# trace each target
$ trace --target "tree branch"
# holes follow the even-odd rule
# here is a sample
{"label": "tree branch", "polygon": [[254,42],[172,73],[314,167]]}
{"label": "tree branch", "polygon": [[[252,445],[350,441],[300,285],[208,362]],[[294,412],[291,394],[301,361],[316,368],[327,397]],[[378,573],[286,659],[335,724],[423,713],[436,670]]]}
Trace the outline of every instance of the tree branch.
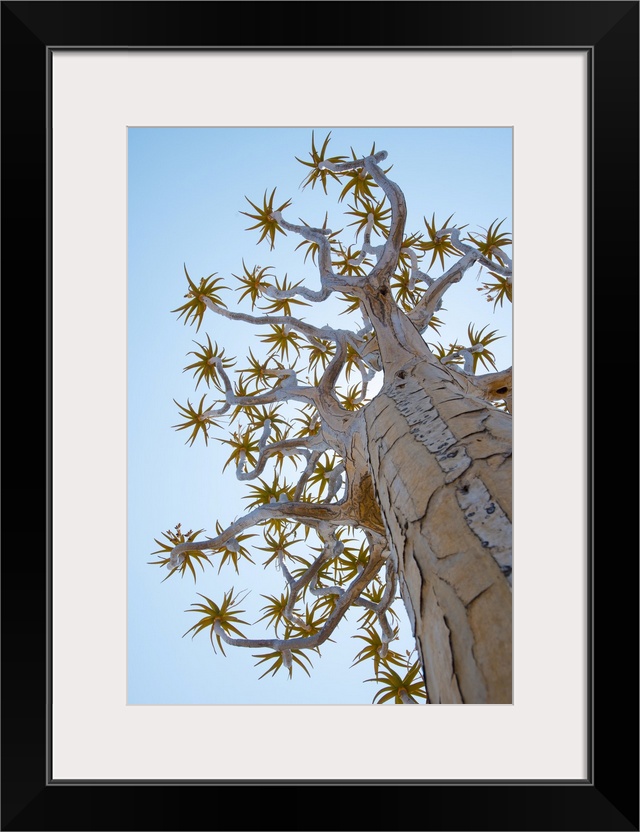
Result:
{"label": "tree branch", "polygon": [[242,321],[254,325],[262,326],[279,325],[289,326],[310,338],[316,338],[336,340],[340,331],[332,328],[327,325],[321,328],[309,324],[293,316],[275,316],[271,315],[255,316],[248,313],[238,312],[233,312],[223,307],[218,306],[205,296],[201,294],[200,299],[210,310],[223,317],[233,320]]}
{"label": "tree branch", "polygon": [[331,229],[319,229],[287,222],[282,216],[281,212],[277,211],[270,215],[277,223],[290,232],[295,233],[318,245],[318,265],[322,289],[318,292],[301,287],[290,290],[285,294],[280,290],[276,290],[271,287],[266,293],[273,297],[292,297],[296,293],[312,301],[323,301],[334,291],[342,291],[349,290],[354,284],[353,279],[340,275],[335,274],[332,267],[332,255],[329,237],[332,233]]}
{"label": "tree branch", "polygon": [[[285,439],[274,443],[261,445],[257,462],[254,468],[250,471],[243,471],[246,460],[246,454],[241,451],[236,470],[236,476],[238,480],[245,481],[254,479],[262,473],[269,458],[275,455],[294,456],[298,454],[304,456],[308,462],[312,455],[311,450],[320,452],[331,448],[321,435],[315,435],[304,438]],[[266,419],[263,431],[263,438],[266,431],[270,429],[270,420]]]}
{"label": "tree branch", "polygon": [[365,569],[352,582],[337,599],[333,610],[320,630],[312,635],[287,639],[269,638],[231,638],[224,631],[218,621],[214,625],[214,632],[229,645],[234,646],[253,648],[268,648],[283,651],[301,649],[313,649],[318,647],[328,639],[338,625],[355,598],[361,593],[364,588],[375,576],[385,561],[372,553]]}
{"label": "tree branch", "polygon": [[271,503],[259,506],[231,524],[222,532],[214,538],[177,544],[172,550],[169,561],[170,568],[175,569],[182,563],[181,558],[185,552],[191,551],[220,550],[228,542],[235,539],[238,534],[248,528],[275,519],[291,520],[316,529],[323,523],[342,525],[353,525],[353,520],[345,509],[345,503],[317,503],[288,501],[283,503]]}

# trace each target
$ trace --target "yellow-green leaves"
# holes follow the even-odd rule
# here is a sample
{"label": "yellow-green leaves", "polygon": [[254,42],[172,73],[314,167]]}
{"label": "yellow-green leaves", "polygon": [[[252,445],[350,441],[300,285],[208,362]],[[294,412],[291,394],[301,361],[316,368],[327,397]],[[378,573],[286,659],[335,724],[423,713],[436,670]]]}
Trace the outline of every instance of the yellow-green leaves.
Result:
{"label": "yellow-green leaves", "polygon": [[311,371],[316,368],[325,368],[335,353],[335,347],[332,341],[326,339],[314,338],[307,343],[303,345],[303,348],[308,351],[308,369]]}
{"label": "yellow-green leaves", "polygon": [[[160,555],[159,560],[147,563],[163,567],[168,567],[171,553],[175,546],[187,542],[193,542],[203,530],[182,532],[181,524],[177,523],[174,531],[168,530],[162,534],[166,541],[154,539],[161,548],[151,553]],[[177,570],[183,578],[188,568],[192,574],[194,582],[196,582],[196,573],[193,565],[197,563],[204,572],[203,560],[211,565],[209,558],[203,551],[195,549],[183,552],[180,565],[171,570],[164,581],[171,577]]]}
{"label": "yellow-green leaves", "polygon": [[[346,196],[352,195],[356,201],[373,200],[375,199],[373,192],[378,186],[374,179],[369,175],[364,167],[346,172],[341,175],[347,180],[339,196],[338,201],[342,202]],[[363,157],[358,157],[351,147],[352,158],[354,161]],[[375,143],[374,142],[369,155],[375,155]],[[383,172],[387,173],[391,169],[389,168]]]}
{"label": "yellow-green leaves", "polygon": [[487,349],[488,345],[503,337],[496,334],[496,329],[485,334],[488,325],[476,331],[471,323],[468,328],[468,336],[471,347],[481,345],[484,349],[473,352],[473,370],[474,374],[480,361],[485,368],[497,369],[494,354]]}
{"label": "yellow-green leaves", "polygon": [[185,421],[172,426],[177,430],[191,429],[191,433],[185,443],[192,446],[199,433],[203,435],[205,443],[208,446],[208,432],[210,427],[215,424],[213,420],[203,415],[210,409],[204,405],[206,394],[202,398],[197,408],[194,407],[188,399],[187,406],[181,405],[174,399],[174,403],[178,406]]}
{"label": "yellow-green leaves", "polygon": [[302,415],[292,418],[292,425],[295,421],[302,426],[295,435],[301,438],[317,435],[320,429],[321,421],[316,409],[311,405],[306,405],[297,411]]}
{"label": "yellow-green leaves", "polygon": [[[312,636],[318,634],[322,629],[328,617],[328,612],[322,608],[326,608],[326,604],[321,602],[327,598],[335,598],[336,596],[327,596],[323,599],[319,599],[312,607],[306,606],[304,617],[300,618],[299,622],[294,619],[290,624],[290,635],[295,638],[299,637],[303,638]],[[328,637],[327,641],[334,641]]]}
{"label": "yellow-green leaves", "polygon": [[246,413],[250,421],[252,429],[257,430],[262,430],[267,420],[270,424],[271,434],[276,442],[284,438],[289,428],[289,424],[280,411],[280,405],[267,406],[254,407]]}
{"label": "yellow-green leaves", "polygon": [[205,381],[208,388],[211,382],[220,389],[219,376],[217,367],[214,359],[219,359],[224,367],[228,368],[235,364],[235,359],[227,359],[224,354],[224,349],[219,349],[216,342],[214,347],[208,334],[207,335],[207,344],[205,345],[195,342],[201,351],[191,351],[188,355],[194,355],[197,360],[193,363],[184,368],[184,372],[190,370],[194,370],[194,377],[197,379],[196,388],[197,389],[201,381]]}
{"label": "yellow-green leaves", "polygon": [[[269,673],[273,676],[284,666],[285,654],[283,650],[275,650],[262,654],[253,654],[254,658],[260,659],[255,665],[256,667],[265,662],[272,661],[271,665],[267,669],[259,678],[261,679]],[[294,663],[301,667],[309,677],[311,675],[302,660],[306,661],[312,668],[312,662],[306,652],[298,649],[287,651],[291,658],[291,664],[288,670],[289,678],[292,678],[293,665]]]}
{"label": "yellow-green leaves", "polygon": [[271,266],[261,267],[257,264],[250,272],[243,259],[243,276],[233,275],[240,283],[243,288],[240,297],[241,302],[247,295],[251,301],[251,306],[253,310],[257,301],[264,293],[265,289],[272,285],[267,278],[272,276],[268,273],[272,268]]}
{"label": "yellow-green leaves", "polygon": [[[296,246],[296,251],[301,248],[306,248],[303,262],[307,263],[306,261],[310,253],[311,254],[314,265],[320,248],[319,243],[313,240],[307,240],[305,239]],[[341,233],[342,229],[338,229],[337,231],[332,231],[331,234],[326,235],[326,239],[330,242],[329,243]],[[325,231],[328,227],[328,213],[325,213],[325,217],[322,228]],[[304,226],[311,227],[304,220],[300,219],[300,220]]]}
{"label": "yellow-green leaves", "polygon": [[345,393],[337,392],[337,396],[342,407],[346,410],[351,411],[356,411],[366,404],[363,398],[363,389],[361,384],[356,384],[348,387]]}
{"label": "yellow-green leaves", "polygon": [[287,621],[285,614],[289,601],[289,593],[287,592],[280,595],[280,597],[275,596],[261,595],[268,603],[260,609],[264,614],[258,619],[256,623],[265,620],[268,626],[273,628],[275,637],[279,637],[278,629],[280,626],[287,627]]}
{"label": "yellow-green leaves", "polygon": [[423,290],[412,285],[410,272],[408,268],[404,267],[399,270],[393,277],[390,286],[393,292],[397,304],[407,313],[414,308],[422,296]]}
{"label": "yellow-green leaves", "polygon": [[371,266],[371,261],[366,258],[360,259],[361,251],[357,249],[354,251],[354,247],[350,245],[346,248],[340,243],[338,249],[333,251],[340,256],[331,262],[340,274],[350,276],[350,277],[366,275],[366,267]]}
{"label": "yellow-green leaves", "polygon": [[346,308],[340,312],[341,315],[348,314],[359,311],[361,306],[361,302],[359,298],[354,295],[351,295],[347,293],[336,293],[339,300],[347,304]]}
{"label": "yellow-green leaves", "polygon": [[244,212],[240,212],[257,222],[245,230],[250,230],[259,229],[261,233],[258,242],[259,244],[263,239],[268,238],[270,245],[270,249],[274,248],[276,231],[286,236],[285,231],[281,228],[276,220],[272,215],[276,212],[281,212],[292,204],[291,200],[287,200],[277,208],[274,209],[273,202],[277,188],[274,188],[268,200],[265,192],[263,199],[263,205],[260,207],[254,203],[245,196],[245,198],[255,210],[255,214]]}
{"label": "yellow-green leaves", "polygon": [[[239,573],[238,564],[240,559],[244,558],[253,564],[254,562],[250,556],[248,550],[242,543],[246,540],[256,536],[255,534],[245,533],[238,533],[231,539],[220,549],[221,555],[220,563],[218,569],[218,575],[224,564],[228,562],[232,564],[237,574]],[[218,536],[223,532],[223,528],[220,523],[216,520],[216,532]]]}
{"label": "yellow-green leaves", "polygon": [[329,177],[339,182],[339,175],[327,169],[321,169],[318,167],[321,162],[329,162],[335,164],[344,161],[347,157],[341,156],[328,157],[325,155],[330,141],[331,132],[328,133],[319,152],[316,148],[315,143],[314,131],[312,131],[311,151],[309,154],[311,158],[311,163],[295,157],[301,164],[312,169],[311,170],[301,184],[302,189],[306,188],[309,184],[313,190],[317,182],[321,183],[325,194],[327,193],[326,186],[327,178]]}
{"label": "yellow-green leaves", "polygon": [[[385,584],[378,580],[371,583],[363,593],[363,597],[377,605],[381,604],[386,589]],[[365,607],[364,611],[358,620],[363,622],[363,627],[369,626],[374,624],[377,618],[377,614],[374,610]],[[385,612],[391,619],[398,620],[398,616],[390,605]]]}
{"label": "yellow-green leaves", "polygon": [[[486,368],[496,369],[495,356],[488,348],[490,344],[503,337],[496,334],[496,329],[486,333],[487,325],[480,329],[476,329],[473,324],[469,324],[467,332],[468,345],[457,343],[449,344],[448,350],[439,343],[435,344],[429,344],[432,354],[444,363],[451,363],[460,364],[464,362],[464,358],[459,353],[464,350],[472,352],[472,372],[476,372],[479,361]],[[445,361],[449,356],[453,356],[450,361]]]}
{"label": "yellow-green leaves", "polygon": [[278,477],[275,475],[271,483],[261,478],[257,479],[259,484],[253,484],[249,487],[248,504],[248,508],[253,508],[262,505],[292,500],[295,490],[295,486],[289,486],[286,481],[280,482]]}
{"label": "yellow-green leaves", "polygon": [[[311,305],[299,299],[291,297],[286,297],[282,298],[270,298],[268,303],[264,306],[258,307],[267,313],[280,314],[287,316],[291,315],[293,305],[304,306]],[[302,280],[295,284],[287,280],[286,273],[281,283],[276,277],[274,289],[284,292],[289,292],[302,284]]]}
{"label": "yellow-green leaves", "polygon": [[443,325],[444,322],[433,314],[429,320],[428,326],[435,330],[437,333],[439,330]]}
{"label": "yellow-green leaves", "polygon": [[433,266],[434,262],[439,258],[442,267],[444,268],[444,261],[446,256],[462,253],[452,244],[449,234],[438,235],[439,230],[448,227],[453,215],[450,215],[442,225],[437,224],[434,213],[430,224],[424,217],[424,221],[429,237],[429,242],[423,241],[417,244],[420,249],[425,252],[432,252],[432,256],[429,269]]}
{"label": "yellow-green leaves", "polygon": [[265,568],[273,562],[277,563],[279,559],[288,559],[295,561],[306,563],[307,562],[289,549],[300,541],[295,535],[296,524],[291,529],[286,521],[280,521],[277,526],[270,523],[269,526],[273,530],[273,534],[269,531],[265,531],[264,538],[265,546],[260,546],[256,548],[269,554],[269,557],[262,562]]}
{"label": "yellow-green leaves", "polygon": [[[386,669],[390,671],[392,665],[399,667],[404,667],[405,663],[402,656],[389,648],[382,640],[380,633],[371,625],[362,628],[366,635],[356,635],[352,638],[362,640],[366,645],[359,651],[354,660],[352,667],[364,661],[373,661],[374,671],[377,678],[380,671],[380,664]],[[386,654],[383,658],[381,654],[384,650],[385,645],[387,648]]]}
{"label": "yellow-green leaves", "polygon": [[235,431],[231,434],[230,438],[225,440],[220,440],[225,444],[229,445],[232,449],[232,452],[225,463],[223,471],[231,464],[238,465],[242,455],[251,466],[255,466],[259,449],[259,442],[258,438],[254,436],[251,428],[246,428],[245,430]]}
{"label": "yellow-green leaves", "polygon": [[385,198],[379,203],[364,199],[361,202],[362,208],[358,210],[357,206],[348,206],[352,209],[345,213],[357,217],[349,226],[356,226],[356,240],[361,232],[366,228],[369,221],[369,215],[372,215],[372,226],[385,236],[389,233],[389,227],[388,223],[391,218],[391,207],[385,207]]}
{"label": "yellow-green leaves", "polygon": [[189,299],[186,303],[171,311],[180,313],[178,319],[184,316],[185,325],[197,321],[196,332],[200,328],[207,306],[204,300],[205,297],[212,303],[226,308],[226,306],[218,296],[219,291],[229,287],[218,285],[223,278],[215,278],[215,273],[201,279],[198,285],[192,281],[184,265],[184,271],[187,278],[189,289],[185,297]]}
{"label": "yellow-green leaves", "polygon": [[319,500],[323,495],[328,485],[332,473],[341,460],[332,452],[325,452],[317,462],[313,471],[308,480],[308,484],[313,487],[317,488],[316,498]]}
{"label": "yellow-green leaves", "polygon": [[301,339],[299,335],[287,324],[276,324],[270,326],[271,334],[259,337],[262,342],[270,345],[270,352],[274,355],[278,355],[282,358],[288,360],[290,347],[298,356],[300,352],[299,344]]}
{"label": "yellow-green leaves", "polygon": [[343,583],[355,579],[361,570],[365,568],[369,560],[370,552],[368,544],[363,541],[357,551],[352,547],[346,546],[340,556],[338,563],[340,571],[340,578]]}
{"label": "yellow-green leaves", "polygon": [[495,259],[501,266],[505,265],[500,253],[495,250],[511,244],[511,238],[509,233],[499,231],[500,227],[504,221],[504,219],[499,222],[495,220],[486,231],[486,235],[480,235],[478,239],[470,233],[467,238],[474,243],[485,257],[491,260]]}
{"label": "yellow-green leaves", "polygon": [[512,283],[510,278],[502,276],[490,271],[489,274],[494,278],[494,282],[483,282],[482,286],[478,287],[477,291],[484,292],[488,302],[493,302],[494,311],[498,303],[502,306],[505,299],[512,303]]}
{"label": "yellow-green leaves", "polygon": [[[243,386],[251,382],[254,386],[256,393],[262,391],[266,388],[273,386],[275,377],[268,365],[275,360],[271,357],[265,360],[261,360],[254,355],[252,349],[249,347],[248,364],[249,366],[237,371],[240,375]],[[241,393],[237,395],[247,395]]]}
{"label": "yellow-green leaves", "polygon": [[374,679],[365,680],[384,684],[374,697],[373,703],[381,704],[393,700],[394,704],[400,704],[417,703],[418,698],[426,700],[426,690],[420,672],[420,664],[417,660],[403,677],[390,668],[384,670]]}
{"label": "yellow-green leaves", "polygon": [[[449,344],[449,348],[445,348],[440,342],[436,343],[430,343],[429,347],[433,355],[440,361],[459,352],[464,347],[457,343]],[[452,361],[443,363],[450,363],[463,364],[463,358],[458,355],[450,360]]]}
{"label": "yellow-green leaves", "polygon": [[222,604],[218,605],[209,598],[199,593],[206,603],[194,603],[190,605],[195,609],[184,610],[188,612],[195,612],[202,615],[199,621],[184,633],[183,637],[193,631],[192,638],[204,629],[210,628],[210,640],[215,653],[215,646],[213,640],[214,634],[222,654],[226,656],[220,636],[213,630],[217,623],[225,633],[231,637],[238,636],[244,639],[244,635],[235,625],[249,623],[239,618],[238,614],[245,611],[241,609],[236,609],[241,600],[233,598],[233,588],[224,595]]}

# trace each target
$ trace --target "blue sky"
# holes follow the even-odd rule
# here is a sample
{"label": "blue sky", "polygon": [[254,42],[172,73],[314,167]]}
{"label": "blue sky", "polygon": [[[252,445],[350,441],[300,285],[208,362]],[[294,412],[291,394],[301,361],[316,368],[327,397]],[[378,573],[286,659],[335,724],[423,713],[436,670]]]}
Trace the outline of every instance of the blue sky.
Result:
{"label": "blue sky", "polygon": [[[248,592],[242,617],[253,622],[260,616],[261,594],[279,594],[284,588],[279,572],[246,562],[237,576],[231,567],[206,567],[195,586],[191,577],[174,575],[162,584],[167,571],[148,564],[162,532],[178,524],[214,535],[216,519],[224,526],[244,512],[246,484],[237,482],[231,465],[221,473],[228,454],[218,442],[186,444],[187,432],[173,429],[180,416],[173,400],[198,402],[206,389],[182,369],[193,360],[187,353],[206,340],[206,333],[241,364],[250,346],[257,355],[263,330],[208,314],[198,333],[171,312],[183,303],[186,286],[183,265],[194,280],[215,273],[231,288],[244,266],[273,266],[274,274],[318,288],[319,282],[311,259],[295,249],[301,238],[278,235],[274,251],[247,226],[254,224],[240,212],[251,209],[244,196],[257,203],[276,186],[276,204],[293,199],[284,219],[322,225],[327,210],[329,228],[344,228],[348,200],[338,204],[339,184],[330,182],[327,197],[320,188],[299,189],[307,171],[294,157],[309,160],[312,128],[129,128],[128,143],[128,703],[137,704],[368,704],[378,688],[367,680],[373,672],[367,663],[350,668],[358,647],[355,613],[337,632],[334,644],[325,645],[309,677],[300,671],[290,680],[283,672],[260,679],[251,650],[227,647],[225,656],[214,654],[207,634],[181,637],[198,617],[185,611],[204,594],[217,601],[229,588]],[[389,151],[385,166],[406,195],[408,208],[407,232],[424,231],[423,217],[444,221],[450,214],[473,232],[505,218],[502,229],[512,230],[512,131],[508,128],[315,128],[316,147],[331,130],[331,155],[367,154],[372,148]],[[496,329],[505,337],[492,346],[500,369],[511,365],[511,308],[494,309],[476,289],[481,283],[477,270],[471,270],[447,295],[441,316],[447,327],[428,339],[447,343],[465,339],[468,323]],[[333,300],[301,312],[308,321],[348,326],[343,304]],[[402,652],[413,647],[405,625],[406,639],[394,647]],[[232,307],[239,295],[227,291],[225,301]],[[354,241],[346,230],[341,237],[346,244]]]}

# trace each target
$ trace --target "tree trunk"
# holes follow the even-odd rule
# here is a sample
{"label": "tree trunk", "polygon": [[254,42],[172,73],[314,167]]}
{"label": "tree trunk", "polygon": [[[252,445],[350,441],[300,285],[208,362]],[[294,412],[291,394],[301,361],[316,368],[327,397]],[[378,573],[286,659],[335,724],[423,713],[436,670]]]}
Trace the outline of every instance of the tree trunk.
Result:
{"label": "tree trunk", "polygon": [[373,401],[363,409],[370,469],[388,538],[398,557],[401,592],[412,624],[425,673],[429,703],[512,703],[512,678],[511,514],[512,510],[511,416],[484,402],[463,376],[439,364],[431,355],[416,356],[393,374],[386,373],[385,385]]}

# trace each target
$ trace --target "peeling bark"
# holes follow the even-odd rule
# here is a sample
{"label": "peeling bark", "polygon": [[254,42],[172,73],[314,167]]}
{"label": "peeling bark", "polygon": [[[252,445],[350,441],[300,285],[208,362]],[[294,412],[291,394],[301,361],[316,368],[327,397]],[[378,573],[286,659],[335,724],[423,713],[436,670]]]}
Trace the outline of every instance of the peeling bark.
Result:
{"label": "peeling bark", "polygon": [[511,463],[511,417],[469,393],[461,379],[427,355],[409,362],[392,376],[375,399],[362,410],[372,479],[389,543],[399,558],[400,585],[422,659],[430,703],[512,703],[512,649],[511,538],[512,494]]}

